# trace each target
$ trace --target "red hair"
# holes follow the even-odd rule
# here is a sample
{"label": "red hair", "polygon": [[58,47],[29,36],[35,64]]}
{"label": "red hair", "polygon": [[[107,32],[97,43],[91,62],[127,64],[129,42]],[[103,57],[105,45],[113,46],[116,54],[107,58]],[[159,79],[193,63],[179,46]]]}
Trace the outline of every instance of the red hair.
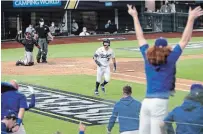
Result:
{"label": "red hair", "polygon": [[171,47],[165,46],[167,47],[162,47],[152,46],[154,47],[150,47],[147,52],[147,58],[150,64],[155,65],[159,65],[168,63],[167,62],[167,58],[171,51]]}

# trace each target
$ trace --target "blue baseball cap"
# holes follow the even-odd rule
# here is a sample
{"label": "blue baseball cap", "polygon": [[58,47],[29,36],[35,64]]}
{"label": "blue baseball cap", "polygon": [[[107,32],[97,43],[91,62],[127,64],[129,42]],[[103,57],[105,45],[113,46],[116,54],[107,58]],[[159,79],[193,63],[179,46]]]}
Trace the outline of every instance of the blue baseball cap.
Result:
{"label": "blue baseball cap", "polygon": [[164,47],[168,45],[168,43],[166,39],[162,37],[158,38],[157,38],[155,42],[155,46],[159,47],[160,46]]}
{"label": "blue baseball cap", "polygon": [[4,117],[8,118],[12,118],[16,119],[17,118],[15,112],[12,110],[8,110],[5,112],[5,116]]}
{"label": "blue baseball cap", "polygon": [[195,94],[199,92],[203,92],[203,85],[201,84],[192,84],[190,89],[190,93],[193,94]]}

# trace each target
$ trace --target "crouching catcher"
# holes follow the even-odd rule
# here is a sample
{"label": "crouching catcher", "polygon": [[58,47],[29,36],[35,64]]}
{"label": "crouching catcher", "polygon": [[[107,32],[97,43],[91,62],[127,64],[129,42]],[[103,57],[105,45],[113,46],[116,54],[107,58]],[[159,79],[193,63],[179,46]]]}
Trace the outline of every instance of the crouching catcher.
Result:
{"label": "crouching catcher", "polygon": [[20,38],[20,35],[22,31],[19,31],[16,37],[16,41],[22,44],[23,44],[23,45],[25,48],[25,56],[23,60],[19,60],[16,62],[16,66],[20,66],[21,65],[26,66],[30,66],[34,65],[34,61],[33,54],[34,44],[37,48],[41,49],[39,45],[38,46],[37,41],[35,37],[34,37],[28,32],[25,33],[25,38],[23,39]]}

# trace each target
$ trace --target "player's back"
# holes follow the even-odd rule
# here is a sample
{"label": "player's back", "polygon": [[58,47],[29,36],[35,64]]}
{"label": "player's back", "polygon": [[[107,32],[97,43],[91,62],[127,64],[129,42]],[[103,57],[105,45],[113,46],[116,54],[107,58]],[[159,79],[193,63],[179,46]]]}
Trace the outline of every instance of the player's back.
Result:
{"label": "player's back", "polygon": [[22,107],[26,108],[27,107],[26,98],[25,96],[17,91],[8,91],[3,93],[2,92],[1,99],[1,120],[5,115],[5,111],[10,110],[14,110],[12,111],[16,112],[16,116],[18,116],[19,108]]}

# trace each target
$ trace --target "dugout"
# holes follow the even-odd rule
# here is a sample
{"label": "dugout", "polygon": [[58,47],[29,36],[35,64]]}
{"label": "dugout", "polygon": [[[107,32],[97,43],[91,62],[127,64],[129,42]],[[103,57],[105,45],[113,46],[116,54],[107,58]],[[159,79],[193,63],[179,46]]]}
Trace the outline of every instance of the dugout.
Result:
{"label": "dugout", "polygon": [[79,30],[80,32],[83,26],[87,27],[91,31],[98,31],[104,34],[104,26],[107,21],[110,20],[115,24],[115,28],[123,32],[124,32],[127,27],[133,28],[133,23],[130,17],[126,11],[127,7],[126,6],[127,3],[135,5],[140,13],[142,10],[144,10],[144,2],[138,1],[120,1],[104,2],[103,0],[93,1],[87,1],[77,0],[73,1],[69,0],[65,1],[57,0],[35,0],[35,2],[31,1],[31,4],[25,0],[15,0],[11,1],[2,1],[1,4],[2,10],[1,14],[2,18],[1,24],[2,32],[1,30],[2,39],[11,39],[15,38],[15,36],[18,30],[22,29],[24,33],[26,27],[30,24],[37,25],[40,17],[43,17],[46,25],[50,26],[51,22],[55,22],[56,26],[61,34],[61,36],[67,36],[71,34],[71,19],[75,18],[79,26]]}
{"label": "dugout", "polygon": [[[158,14],[154,14],[154,11],[160,8],[164,4],[164,0],[160,1],[132,1],[110,0],[85,1],[81,0],[39,0],[31,1],[25,0],[15,0],[11,1],[1,1],[1,6],[2,10],[1,15],[1,37],[3,40],[10,39],[14,39],[16,35],[18,30],[22,29],[24,33],[26,27],[30,24],[37,25],[40,17],[44,18],[46,25],[50,26],[51,22],[55,22],[56,30],[58,36],[71,36],[71,22],[74,17],[79,26],[79,31],[82,31],[82,27],[87,27],[89,32],[94,31],[98,34],[106,34],[104,27],[108,20],[112,20],[114,28],[119,33],[128,33],[135,30],[134,29],[132,18],[128,15],[127,10],[126,4],[132,4],[136,6],[139,13],[140,20],[145,32],[157,32],[156,29],[160,29],[159,24],[160,21],[155,21],[154,18],[159,17],[163,20],[170,17],[162,16]],[[163,30],[158,30],[158,32],[169,32],[182,31],[185,25],[185,19],[187,19],[187,13],[180,12],[180,9],[185,12],[187,10],[189,5],[203,5],[200,1],[193,1],[189,3],[185,4],[184,2],[176,1],[176,8],[178,12],[173,15],[176,17],[171,16],[170,25],[167,23],[161,25]],[[196,28],[203,26],[203,18],[200,18],[197,22],[195,26]],[[150,13],[144,13],[145,7],[147,7],[153,11]],[[150,27],[144,27],[148,25]],[[171,31],[169,30],[174,29]]]}

